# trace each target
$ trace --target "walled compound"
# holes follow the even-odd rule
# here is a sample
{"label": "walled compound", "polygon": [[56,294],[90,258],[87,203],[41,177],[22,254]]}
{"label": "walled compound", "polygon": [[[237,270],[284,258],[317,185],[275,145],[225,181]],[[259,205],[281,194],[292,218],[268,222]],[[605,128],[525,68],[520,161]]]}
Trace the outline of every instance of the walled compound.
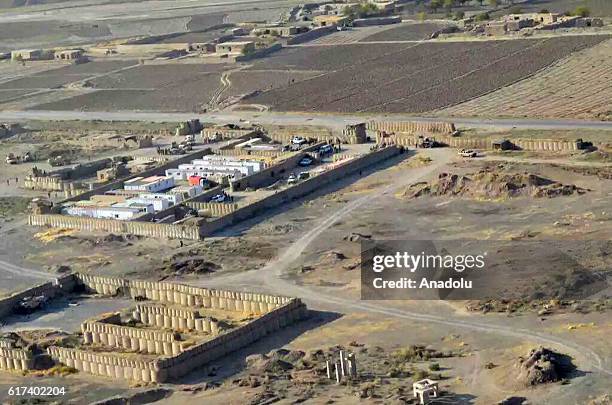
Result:
{"label": "walled compound", "polygon": [[[374,131],[377,143],[398,145],[406,147],[413,147],[418,144],[423,137],[434,139],[439,145],[457,148],[468,148],[488,150],[501,149],[509,149],[533,151],[570,152],[588,148],[593,145],[580,139],[573,140],[553,139],[526,139],[518,137],[500,140],[498,136],[466,136],[457,131],[453,123],[441,122],[426,122],[370,121],[366,123],[368,130]],[[501,143],[505,146],[500,147]]]}
{"label": "walled compound", "polygon": [[22,344],[17,337],[0,338],[0,370],[14,370],[26,372],[49,362],[41,362],[42,358],[91,374],[134,381],[159,383],[175,380],[231,352],[246,346],[265,336],[306,317],[307,309],[300,299],[263,294],[209,289],[174,283],[132,280],[75,273],[12,295],[0,300],[0,320],[18,312],[25,302],[43,294],[51,298],[81,291],[112,297],[119,296],[131,297],[138,304],[124,311],[102,314],[81,323],[81,332],[78,344],[52,343],[48,345]]}
{"label": "walled compound", "polygon": [[[220,148],[202,150],[171,161],[141,174],[139,176],[174,176],[177,187],[181,181],[190,183],[195,174],[206,177],[213,189],[195,193],[157,208],[143,206],[154,202],[127,197],[126,185],[134,176],[117,181],[60,202],[51,208],[44,204],[28,217],[28,224],[35,226],[44,226],[178,239],[198,240],[272,208],[304,196],[342,178],[384,161],[402,152],[403,148],[398,145],[359,147],[356,153],[341,153],[345,149],[368,141],[367,130],[376,127],[371,122],[345,126],[339,130],[306,131],[304,127],[274,126],[264,132],[256,128],[245,134],[232,134],[227,136],[240,135]],[[222,181],[212,175],[218,176],[221,162],[226,167],[257,167],[238,176],[233,175]],[[224,130],[237,131],[232,127],[220,127],[215,134]],[[299,137],[305,144],[293,144],[293,137]],[[300,174],[299,181],[288,181],[291,176],[296,178]],[[280,149],[279,142],[290,142]],[[442,128],[449,128],[447,124],[438,124]]]}

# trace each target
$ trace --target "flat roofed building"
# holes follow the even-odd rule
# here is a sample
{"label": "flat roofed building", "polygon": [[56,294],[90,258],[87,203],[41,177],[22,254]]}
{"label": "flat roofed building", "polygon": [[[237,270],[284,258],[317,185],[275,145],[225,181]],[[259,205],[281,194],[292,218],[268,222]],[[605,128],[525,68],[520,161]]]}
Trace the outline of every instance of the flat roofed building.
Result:
{"label": "flat roofed building", "polygon": [[31,60],[40,60],[44,59],[44,53],[42,49],[24,49],[22,50],[15,50],[11,52],[11,59],[14,60],[26,61]]}
{"label": "flat roofed building", "polygon": [[81,59],[84,55],[84,54],[83,50],[79,49],[70,49],[66,50],[56,51],[54,56],[56,60],[76,60]]}
{"label": "flat roofed building", "polygon": [[114,206],[110,207],[90,206],[75,206],[64,207],[61,212],[66,215],[86,217],[102,219],[106,219],[129,220],[134,219],[148,212],[147,209],[142,207],[128,207]]}
{"label": "flat roofed building", "polygon": [[130,191],[158,192],[166,190],[175,186],[174,178],[165,176],[151,176],[145,178],[141,177],[137,177],[133,179],[129,180],[124,183],[124,189]]}
{"label": "flat roofed building", "polygon": [[226,42],[220,43],[216,45],[216,52],[220,54],[246,54],[255,51],[255,43],[252,41],[237,41],[233,42]]}

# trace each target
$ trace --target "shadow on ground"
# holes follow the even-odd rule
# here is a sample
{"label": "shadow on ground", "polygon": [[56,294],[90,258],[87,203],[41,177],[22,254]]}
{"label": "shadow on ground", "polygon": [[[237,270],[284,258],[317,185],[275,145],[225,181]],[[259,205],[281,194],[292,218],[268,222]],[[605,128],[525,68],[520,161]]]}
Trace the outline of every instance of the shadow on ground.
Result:
{"label": "shadow on ground", "polygon": [[219,382],[239,373],[245,369],[246,365],[246,357],[253,354],[265,354],[274,349],[280,348],[286,345],[304,333],[308,331],[339,319],[343,315],[335,312],[309,310],[308,318],[293,325],[281,329],[244,348],[240,349],[212,362],[180,379],[175,383],[192,384],[197,384],[207,382]]}

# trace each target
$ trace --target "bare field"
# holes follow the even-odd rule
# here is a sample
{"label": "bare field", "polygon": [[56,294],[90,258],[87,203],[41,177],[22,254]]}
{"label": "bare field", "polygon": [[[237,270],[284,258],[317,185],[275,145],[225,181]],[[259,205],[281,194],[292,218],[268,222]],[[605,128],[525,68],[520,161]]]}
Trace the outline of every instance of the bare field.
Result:
{"label": "bare field", "polygon": [[148,65],[140,66],[99,77],[89,81],[91,87],[103,89],[121,89],[125,88],[136,89],[140,88],[145,89],[155,89],[167,86],[180,84],[186,81],[199,81],[203,75],[213,72],[219,71],[225,66],[221,64],[168,64],[164,65]]}
{"label": "bare field", "polygon": [[317,72],[271,71],[265,71],[239,71],[231,73],[229,77],[231,85],[226,94],[236,96],[251,93],[257,91],[262,91],[285,87],[289,86],[296,82],[314,77],[318,74]]}
{"label": "bare field", "polygon": [[220,84],[220,74],[216,73],[200,74],[197,80],[178,83],[173,82],[164,87],[148,90],[137,89],[127,90],[116,89],[112,90],[106,89],[46,104],[37,105],[33,109],[58,110],[108,111],[119,110],[170,111],[199,111],[210,99]]}
{"label": "bare field", "polygon": [[328,71],[339,69],[351,66],[354,62],[362,62],[375,60],[400,51],[415,45],[411,44],[387,44],[383,46],[376,44],[349,44],[340,46],[304,47],[285,48],[269,56],[254,63],[251,70],[273,69],[284,70],[294,70],[292,69]]}
{"label": "bare field", "polygon": [[0,84],[0,89],[46,89],[59,88],[73,82],[79,81],[87,78],[92,75],[101,74],[126,67],[136,63],[133,61],[111,61],[107,62],[92,62],[76,65],[71,65],[35,73],[31,76],[27,76],[5,82]]}
{"label": "bare field", "polygon": [[310,47],[294,48],[274,55],[271,59],[275,67],[288,69],[300,64],[329,72],[309,80],[302,81],[285,88],[268,91],[256,96],[248,98],[245,102],[268,105],[273,109],[287,111],[366,112],[408,112],[421,113],[460,103],[510,84],[528,76],[576,51],[592,46],[608,38],[603,36],[568,36],[551,39],[530,39],[458,43],[382,44],[352,45],[332,47]]}
{"label": "bare field", "polygon": [[598,119],[612,120],[612,41],[609,40],[592,48],[579,52],[524,81],[519,82],[486,95],[453,107],[441,110],[440,114],[454,116],[495,116]]}

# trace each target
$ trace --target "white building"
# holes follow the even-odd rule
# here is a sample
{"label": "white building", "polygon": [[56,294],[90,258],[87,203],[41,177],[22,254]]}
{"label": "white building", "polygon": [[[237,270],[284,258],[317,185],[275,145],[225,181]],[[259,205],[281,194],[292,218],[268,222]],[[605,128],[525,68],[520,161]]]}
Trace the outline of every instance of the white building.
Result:
{"label": "white building", "polygon": [[133,179],[129,180],[124,183],[124,189],[130,191],[138,191],[149,192],[154,193],[166,190],[175,186],[174,178],[165,176],[152,176],[145,178],[141,177],[137,177]]}
{"label": "white building", "polygon": [[186,180],[191,176],[199,176],[209,178],[226,176],[232,179],[236,179],[253,174],[260,171],[264,168],[264,163],[256,160],[243,160],[222,156],[210,155],[200,159],[194,160],[189,164],[181,164],[175,169],[170,169],[166,170],[166,175],[176,180]]}
{"label": "white building", "polygon": [[[154,211],[156,212],[164,210],[170,207],[170,203],[167,199],[145,198],[141,196],[129,199],[125,203],[129,208],[134,204],[138,204],[151,205]],[[116,206],[118,205],[113,205]]]}
{"label": "white building", "polygon": [[153,211],[153,206],[149,205],[150,209],[146,207],[129,207],[113,206],[109,207],[89,206],[72,206],[63,208],[61,212],[66,215],[105,219],[130,220],[147,213]]}

